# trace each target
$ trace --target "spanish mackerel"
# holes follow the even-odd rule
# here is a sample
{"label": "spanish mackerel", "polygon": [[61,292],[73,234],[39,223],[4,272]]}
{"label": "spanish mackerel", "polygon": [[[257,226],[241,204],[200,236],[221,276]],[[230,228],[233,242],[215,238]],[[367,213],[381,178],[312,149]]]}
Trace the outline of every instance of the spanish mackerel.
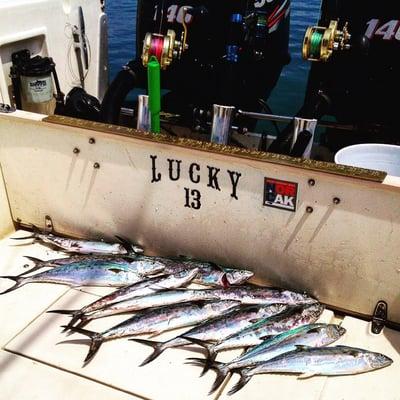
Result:
{"label": "spanish mackerel", "polygon": [[[168,291],[164,291],[144,296],[135,297],[121,302],[111,304],[106,307],[80,317],[82,323],[86,323],[94,319],[95,319],[118,314],[138,311],[149,308],[158,307],[182,303],[197,301],[216,300],[220,300],[220,298],[211,291],[201,290],[172,290]],[[61,309],[60,313],[65,313],[67,312]]]}
{"label": "spanish mackerel", "polygon": [[[210,367],[216,371],[217,377],[210,391],[211,395],[223,382],[230,371],[236,372],[233,370],[252,367],[269,360],[277,356],[297,349],[300,345],[304,346],[321,347],[326,346],[336,341],[345,334],[346,330],[338,325],[320,324],[311,324],[299,327],[289,331],[285,332],[266,340],[261,344],[250,349],[230,362],[226,363],[222,363],[214,361]],[[196,358],[189,358],[190,364],[205,367],[208,360]]]}
{"label": "spanish mackerel", "polygon": [[67,327],[72,327],[79,320],[83,321],[77,326],[81,327],[86,324],[85,315],[106,307],[112,304],[132,298],[146,295],[158,292],[163,290],[181,287],[189,283],[196,275],[198,271],[197,269],[187,269],[171,275],[151,278],[145,281],[123,287],[101,298],[78,310],[57,310],[47,311],[51,313],[71,314],[72,318]]}
{"label": "spanish mackerel", "polygon": [[204,347],[208,354],[207,359],[214,361],[218,352],[238,348],[255,346],[261,344],[265,338],[279,334],[297,327],[315,322],[320,316],[324,310],[324,306],[318,303],[290,307],[282,313],[269,317],[263,319],[242,330],[227,337],[214,344],[208,343],[204,341],[193,338],[187,334],[182,335],[187,339]]}
{"label": "spanish mackerel", "polygon": [[215,300],[217,299],[238,301],[244,304],[268,304],[281,303],[298,304],[311,302],[315,304],[315,300],[305,295],[290,291],[248,286],[249,287],[232,287],[224,289],[186,290],[182,290],[159,293],[153,295],[133,298],[113,304],[89,314],[81,317],[82,324],[85,324],[91,320],[117,314],[136,311],[146,308],[174,304],[182,302],[200,300]]}
{"label": "spanish mackerel", "polygon": [[[225,288],[234,285],[238,285],[243,283],[253,276],[253,272],[247,270],[227,268],[209,262],[193,261],[188,261],[184,259],[171,259],[163,257],[156,257],[140,255],[130,255],[127,257],[133,257],[144,262],[158,262],[164,264],[165,268],[164,272],[167,274],[174,274],[180,271],[190,268],[197,268],[199,271],[193,282],[207,286],[221,287]],[[60,265],[64,265],[69,263],[73,260],[77,260],[90,259],[94,259],[87,256],[73,256],[69,258],[61,258],[45,261],[47,262],[31,257],[26,257],[35,263],[35,267],[19,275],[26,275],[42,268],[53,268]],[[98,255],[95,258],[102,257]]]}
{"label": "spanish mackerel", "polygon": [[239,303],[232,301],[220,301],[216,302],[205,302],[186,304],[182,304],[143,311],[139,313],[127,320],[101,333],[94,332],[75,327],[70,330],[91,337],[91,342],[89,351],[84,361],[85,364],[92,360],[97,351],[104,341],[116,339],[128,336],[138,335],[146,333],[154,333],[158,334],[162,332],[196,324],[238,307]]}
{"label": "spanish mackerel", "polygon": [[48,234],[40,232],[39,228],[33,227],[35,231],[30,236],[24,237],[16,237],[11,239],[16,240],[21,240],[34,239],[34,241],[69,253],[88,254],[97,254],[120,255],[135,253],[142,253],[143,249],[139,246],[132,244],[128,241],[118,236],[115,237],[119,240],[119,243],[111,243],[99,241],[75,239],[59,236],[49,233]]}
{"label": "spanish mackerel", "polygon": [[245,369],[240,372],[241,376],[240,381],[227,393],[230,395],[241,389],[254,375],[267,373],[300,374],[299,378],[308,378],[317,375],[333,376],[338,375],[350,375],[362,373],[386,367],[392,364],[393,360],[382,354],[369,351],[362,349],[345,346],[325,347],[315,347],[299,346],[296,350],[280,355],[253,368],[249,369]]}
{"label": "spanish mackerel", "polygon": [[97,259],[94,261],[75,262],[42,272],[27,277],[17,276],[0,276],[2,278],[14,280],[16,284],[0,294],[4,294],[12,291],[28,283],[51,283],[68,285],[73,287],[86,286],[95,286],[118,287],[124,286],[145,280],[147,275],[155,274],[163,271],[164,265],[157,262],[147,263],[135,260],[131,261],[127,261],[124,259],[111,258],[113,259]]}
{"label": "spanish mackerel", "polygon": [[153,353],[142,362],[142,366],[154,360],[165,350],[169,348],[184,346],[193,343],[182,336],[188,336],[206,341],[218,341],[253,324],[255,322],[264,318],[281,313],[286,310],[289,306],[285,304],[273,304],[271,305],[253,305],[241,308],[242,309],[231,311],[230,313],[206,322],[191,329],[183,334],[164,342],[160,342],[141,339],[131,339],[134,341],[153,347]]}

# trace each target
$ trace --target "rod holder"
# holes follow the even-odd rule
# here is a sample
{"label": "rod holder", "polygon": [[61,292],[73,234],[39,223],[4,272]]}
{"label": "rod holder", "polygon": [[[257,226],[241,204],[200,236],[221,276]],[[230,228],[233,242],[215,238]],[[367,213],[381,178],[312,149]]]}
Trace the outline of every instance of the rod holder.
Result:
{"label": "rod holder", "polygon": [[149,105],[149,96],[145,95],[139,95],[138,98],[138,106],[137,125],[137,129],[141,131],[150,132],[151,128],[151,119]]}
{"label": "rod holder", "polygon": [[211,134],[211,142],[219,144],[226,144],[228,143],[231,126],[232,117],[235,109],[235,107],[231,106],[225,106],[214,104],[213,107],[213,118]]}
{"label": "rod holder", "polygon": [[313,142],[314,134],[318,121],[315,119],[307,119],[295,117],[294,122],[294,129],[291,147],[291,151],[298,139],[300,132],[307,131],[311,134],[311,138],[308,145],[303,154],[302,157],[306,158],[310,158]]}

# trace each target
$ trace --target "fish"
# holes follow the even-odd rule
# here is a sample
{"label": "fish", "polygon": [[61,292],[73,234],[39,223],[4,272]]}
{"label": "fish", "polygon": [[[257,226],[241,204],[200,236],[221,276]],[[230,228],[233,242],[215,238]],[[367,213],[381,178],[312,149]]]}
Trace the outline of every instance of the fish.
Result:
{"label": "fish", "polygon": [[[299,345],[314,347],[323,347],[335,342],[346,333],[346,329],[338,325],[318,323],[316,324],[310,324],[302,326],[280,334],[264,341],[259,345],[251,348],[243,354],[237,357],[230,362],[226,363],[222,363],[214,361],[209,367],[217,372],[217,377],[209,393],[215,392],[225,379],[229,372],[234,372],[238,369],[253,367],[284,353],[291,351],[296,350]],[[189,358],[188,364],[205,367],[207,363],[207,359]]]}
{"label": "fish", "polygon": [[8,279],[16,281],[15,285],[1,293],[0,294],[5,294],[15,290],[29,283],[51,283],[68,285],[73,287],[90,286],[120,287],[139,282],[145,280],[148,275],[159,273],[163,271],[164,265],[156,262],[148,263],[135,260],[131,261],[127,261],[123,259],[118,259],[106,260],[98,259],[94,261],[74,262],[30,276],[0,276],[0,278]]}
{"label": "fish", "polygon": [[72,332],[79,333],[88,336],[91,340],[89,351],[84,361],[84,366],[91,361],[104,341],[112,340],[120,338],[148,333],[157,334],[167,331],[196,324],[223,313],[238,307],[240,303],[233,301],[226,301],[206,302],[203,301],[195,303],[181,304],[152,309],[143,311],[123,322],[102,332],[95,332],[76,327],[69,328]]}
{"label": "fish", "polygon": [[198,271],[197,269],[186,269],[174,274],[157,276],[146,280],[146,281],[137,283],[123,287],[95,301],[79,310],[80,314],[90,313],[101,309],[113,304],[133,298],[138,297],[145,296],[162,291],[181,287],[186,285],[192,281],[196,275]]}
{"label": "fish", "polygon": [[102,241],[85,240],[69,238],[55,235],[50,233],[42,233],[37,227],[33,226],[33,233],[29,236],[11,238],[14,240],[24,240],[31,239],[42,244],[68,253],[89,254],[127,255],[133,253],[143,253],[143,248],[137,245],[133,244],[119,236],[114,236],[118,239],[119,243],[110,243]]}
{"label": "fish", "polygon": [[279,314],[268,317],[256,322],[248,327],[223,339],[216,343],[211,343],[191,337],[190,335],[184,334],[183,337],[205,348],[207,352],[207,363],[203,373],[204,373],[215,359],[218,352],[233,349],[247,347],[256,346],[262,343],[266,338],[277,335],[284,332],[297,327],[315,322],[320,317],[325,307],[319,303],[315,303],[289,307],[283,312]]}
{"label": "fish", "polygon": [[170,290],[151,294],[149,295],[136,297],[115,303],[91,313],[81,316],[81,321],[85,324],[94,319],[101,318],[108,316],[115,315],[123,313],[134,312],[149,308],[159,307],[186,302],[214,300],[220,300],[219,297],[212,293],[212,291],[202,290]]}
{"label": "fish", "polygon": [[154,360],[167,349],[177,347],[184,346],[192,343],[191,340],[185,339],[183,335],[193,338],[200,339],[204,341],[218,341],[253,324],[254,322],[270,316],[278,314],[286,310],[289,306],[286,304],[274,304],[270,305],[253,305],[242,307],[238,310],[234,310],[224,315],[205,322],[176,337],[165,342],[161,342],[142,339],[130,339],[133,341],[152,347],[153,351],[139,366],[143,366]]}
{"label": "fish", "polygon": [[[267,304],[279,302],[282,303],[295,301],[300,302],[301,300],[308,301],[308,297],[306,298],[302,295],[299,297],[297,293],[286,291],[280,291],[272,290],[272,296],[269,288],[257,288],[249,287],[245,288],[239,287],[231,287],[226,289],[178,290],[160,293],[149,296],[143,296],[130,299],[113,304],[89,314],[81,317],[81,321],[85,324],[91,320],[117,314],[136,311],[144,308],[153,307],[189,301],[202,300],[214,300],[218,299],[225,300],[233,300],[238,301],[244,304]],[[284,292],[286,294],[281,298],[277,297]],[[286,295],[290,292],[290,296]]]}
{"label": "fish", "polygon": [[148,279],[145,281],[132,284],[121,288],[89,304],[78,310],[52,310],[47,312],[71,315],[72,318],[67,327],[74,326],[77,321],[81,320],[81,323],[77,326],[82,327],[89,321],[84,320],[85,315],[99,310],[108,306],[131,298],[148,295],[157,292],[184,286],[193,280],[199,270],[195,269],[188,269],[166,276],[159,276]]}
{"label": "fish", "polygon": [[358,348],[346,346],[322,347],[317,347],[297,346],[296,350],[288,352],[273,358],[253,368],[245,369],[240,371],[240,379],[227,394],[231,395],[235,393],[248,383],[252,376],[259,374],[271,373],[294,374],[300,374],[299,378],[303,379],[318,375],[330,376],[351,375],[363,373],[386,367],[392,364],[393,360],[382,354]]}
{"label": "fish", "polygon": [[[207,286],[228,288],[227,287],[241,284],[249,279],[253,276],[253,272],[246,270],[227,268],[208,262],[194,261],[190,261],[180,258],[176,259],[163,257],[156,257],[140,255],[130,255],[123,258],[130,257],[151,262],[157,262],[165,264],[165,274],[173,274],[189,268],[196,268],[200,271],[192,282]],[[36,263],[33,268],[23,272],[18,276],[23,276],[36,271],[42,268],[53,268],[57,266],[67,264],[75,260],[85,260],[86,258],[82,256],[74,256],[67,258],[61,258],[45,261],[39,260],[32,257],[25,257]],[[91,256],[86,256],[89,260]],[[97,257],[102,257],[98,255]]]}

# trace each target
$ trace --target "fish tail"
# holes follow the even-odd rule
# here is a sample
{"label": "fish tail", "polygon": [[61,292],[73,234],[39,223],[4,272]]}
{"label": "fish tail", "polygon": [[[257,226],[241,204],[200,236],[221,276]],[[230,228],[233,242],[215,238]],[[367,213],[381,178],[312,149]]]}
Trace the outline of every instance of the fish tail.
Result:
{"label": "fish tail", "polygon": [[[48,311],[50,312],[64,314],[68,314],[72,317],[70,322],[66,325],[62,331],[62,333],[65,333],[69,331],[69,334],[72,334],[71,328],[82,328],[87,325],[90,321],[91,319],[84,314],[81,310],[76,310],[74,313],[74,310],[56,310],[52,311]],[[80,322],[77,324],[78,320]]]}
{"label": "fish tail", "polygon": [[[90,347],[87,355],[84,361],[84,366],[88,364],[94,357],[97,352],[104,341],[104,339],[101,334],[97,332],[91,331],[76,327],[70,327],[69,330],[73,332],[79,333],[89,337],[91,340]],[[66,325],[61,327],[66,328]]]}
{"label": "fish tail", "polygon": [[62,309],[58,310],[51,310],[46,312],[48,313],[52,313],[68,315],[74,316],[80,313],[80,310],[69,310]]}
{"label": "fish tail", "polygon": [[36,234],[33,234],[29,236],[19,237],[13,237],[9,239],[16,240],[24,240],[33,239],[37,239],[37,238]]}
{"label": "fish tail", "polygon": [[231,389],[231,390],[226,394],[231,395],[242,389],[249,381],[251,378],[251,377],[246,370],[236,370],[234,371],[240,374],[240,378],[239,380]]}
{"label": "fish tail", "polygon": [[[211,394],[217,390],[221,385],[230,371],[226,364],[221,362],[213,361],[209,366],[209,368],[215,371],[217,375],[216,379],[213,384],[210,391],[209,390],[209,394]],[[187,359],[191,362],[187,363],[187,364],[204,367],[207,363],[207,360],[198,358],[189,358]]]}
{"label": "fish tail", "polygon": [[186,336],[183,335],[182,337],[187,340],[202,347],[206,350],[206,357],[203,370],[200,376],[203,376],[210,368],[212,364],[215,360],[217,355],[217,353],[214,349],[214,344],[209,342],[193,338]]}
{"label": "fish tail", "polygon": [[149,346],[153,348],[153,353],[144,360],[139,366],[143,366],[149,363],[154,360],[166,349],[163,342],[153,341],[143,339],[139,339],[133,338],[135,339],[129,339],[129,340]]}
{"label": "fish tail", "polygon": [[36,265],[37,264],[44,263],[45,261],[35,257],[29,256],[23,256],[26,258],[31,261]]}
{"label": "fish tail", "polygon": [[39,239],[39,235],[42,234],[42,231],[36,226],[32,224],[29,226],[31,226],[32,232],[30,236],[20,237],[10,238],[13,240],[23,240],[32,239],[37,240]]}
{"label": "fish tail", "polygon": [[8,289],[0,293],[0,295],[8,293],[15,290],[20,287],[24,285],[25,283],[26,278],[21,276],[0,276],[0,278],[13,280],[14,281],[16,282],[15,285]]}

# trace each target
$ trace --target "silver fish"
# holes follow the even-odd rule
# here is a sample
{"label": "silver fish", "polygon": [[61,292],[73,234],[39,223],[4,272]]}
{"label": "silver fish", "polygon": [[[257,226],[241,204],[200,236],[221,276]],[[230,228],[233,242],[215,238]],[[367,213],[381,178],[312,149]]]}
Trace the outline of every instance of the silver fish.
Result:
{"label": "silver fish", "polygon": [[115,237],[119,240],[119,243],[108,243],[103,241],[99,241],[76,239],[59,236],[50,233],[48,234],[43,233],[37,228],[33,226],[34,231],[31,236],[11,238],[14,240],[19,240],[34,239],[34,241],[69,253],[88,254],[124,255],[132,253],[141,253],[144,251],[140,246],[132,244],[128,241],[118,236]]}
{"label": "silver fish", "polygon": [[4,294],[12,291],[28,283],[51,283],[68,285],[73,287],[86,286],[93,286],[120,287],[146,280],[145,276],[158,273],[163,271],[165,265],[155,262],[148,264],[141,261],[127,261],[123,259],[101,260],[98,259],[92,262],[88,261],[82,262],[75,262],[42,272],[27,277],[17,276],[0,276],[2,278],[14,280],[16,284],[0,294]]}
{"label": "silver fish", "polygon": [[182,258],[171,259],[162,257],[155,257],[160,261],[166,263],[166,271],[170,273],[176,272],[177,269],[182,268],[199,268],[199,273],[193,282],[207,286],[222,287],[226,288],[233,285],[239,285],[251,278],[254,274],[252,271],[241,269],[228,268],[211,262],[206,262]]}
{"label": "silver fish", "polygon": [[160,342],[141,339],[132,339],[132,340],[151,347],[154,349],[152,354],[143,361],[141,365],[142,366],[154,360],[165,350],[169,348],[184,346],[193,343],[189,340],[184,338],[184,336],[205,341],[218,341],[251,325],[255,322],[270,316],[278,314],[286,310],[289,306],[285,304],[274,304],[270,305],[255,305],[244,307],[217,318],[206,322],[191,329],[183,334],[176,337],[165,342]]}
{"label": "silver fish", "polygon": [[356,348],[346,346],[324,347],[313,347],[299,346],[296,350],[280,355],[253,368],[242,370],[240,381],[227,393],[230,395],[241,389],[254,375],[267,373],[300,374],[300,378],[308,378],[317,375],[333,376],[342,375],[350,375],[362,373],[386,367],[392,364],[393,360],[382,354]]}
{"label": "silver fish", "polygon": [[[252,367],[269,360],[277,356],[297,349],[298,346],[322,347],[330,344],[336,341],[345,334],[346,330],[338,325],[324,324],[311,324],[299,327],[289,331],[285,332],[266,340],[261,344],[250,349],[227,364],[214,361],[210,367],[216,371],[217,377],[211,389],[210,394],[214,392],[223,382],[230,371],[245,368]],[[207,360],[196,358],[189,358],[189,364],[206,367]]]}
{"label": "silver fish", "polygon": [[[209,262],[191,261],[187,261],[183,259],[171,259],[163,257],[153,257],[141,255],[129,255],[129,257],[133,257],[139,260],[151,262],[158,262],[164,264],[165,268],[164,272],[167,274],[173,274],[189,268],[197,268],[199,271],[193,282],[207,286],[220,287],[226,288],[235,285],[241,284],[253,276],[253,272],[245,270],[226,268]],[[35,263],[35,267],[23,272],[20,276],[26,275],[42,268],[53,268],[60,265],[64,265],[68,264],[72,261],[79,260],[85,260],[83,255],[66,258],[62,258],[51,260],[44,262],[41,260],[31,257],[26,257]],[[96,258],[101,257],[99,254]]]}
{"label": "silver fish", "polygon": [[70,323],[66,326],[69,328],[73,326],[77,321],[82,320],[78,327],[82,327],[88,322],[85,318],[85,314],[89,314],[116,303],[137,297],[144,296],[168,289],[178,288],[191,282],[196,275],[198,271],[197,269],[187,269],[171,275],[151,278],[143,282],[136,283],[128,286],[123,287],[101,298],[78,310],[52,310],[47,312],[52,313],[67,314],[72,316]]}
{"label": "silver fish", "polygon": [[223,339],[215,344],[211,344],[201,340],[195,339],[186,334],[182,336],[189,340],[204,347],[207,351],[207,358],[209,361],[208,365],[215,360],[217,353],[221,351],[238,348],[255,346],[261,344],[265,338],[279,334],[297,327],[315,322],[320,316],[324,310],[324,306],[318,303],[308,304],[298,306],[294,306],[279,314],[261,320],[242,330]]}
{"label": "silver fish", "polygon": [[196,324],[238,307],[238,303],[233,301],[219,301],[217,302],[205,302],[186,304],[182,304],[147,310],[137,314],[131,318],[101,333],[94,332],[75,327],[71,328],[72,331],[85,335],[91,338],[91,345],[87,356],[84,361],[85,364],[91,361],[104,341],[116,339],[129,336],[138,335],[146,333],[159,333]]}
{"label": "silver fish", "polygon": [[149,308],[159,307],[186,302],[214,300],[219,300],[219,297],[215,295],[210,291],[200,290],[171,290],[138,297],[132,298],[112,304],[106,307],[81,317],[81,321],[85,323],[95,319],[118,314],[138,311]]}

